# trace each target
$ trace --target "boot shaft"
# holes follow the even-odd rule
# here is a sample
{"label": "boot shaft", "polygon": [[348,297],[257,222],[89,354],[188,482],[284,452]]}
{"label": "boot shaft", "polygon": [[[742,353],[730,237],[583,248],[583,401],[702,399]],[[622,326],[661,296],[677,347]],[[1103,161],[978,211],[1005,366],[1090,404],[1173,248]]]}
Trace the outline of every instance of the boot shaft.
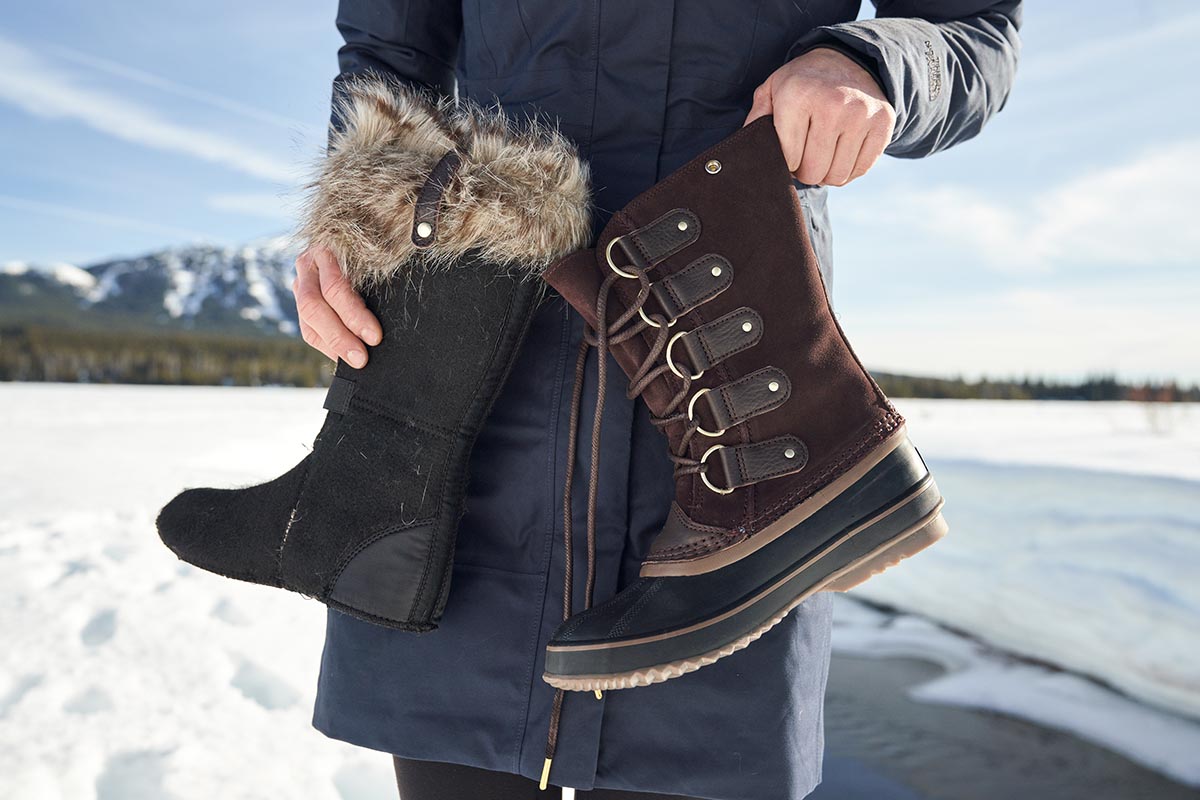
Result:
{"label": "boot shaft", "polygon": [[[576,255],[548,271],[546,279],[596,327],[596,298],[602,282],[615,269],[634,274],[640,268],[652,282],[647,291],[637,279],[619,279],[614,282],[606,322],[611,325],[640,304],[646,329],[611,349],[623,369],[633,378],[663,333],[656,325],[670,320],[668,346],[656,361],[670,368],[644,388],[643,397],[655,417],[688,416],[664,427],[674,453],[692,419],[701,426],[686,448],[688,458],[704,461],[703,471],[679,477],[676,500],[698,524],[750,534],[806,493],[814,492],[903,422],[858,361],[832,314],[798,200],[770,118],[761,119],[704,153],[623,208],[605,228],[590,256]],[[692,377],[684,401],[671,407],[686,382],[679,375]],[[724,494],[731,484],[746,484]]]}
{"label": "boot shaft", "polygon": [[358,370],[339,360],[331,400],[342,407],[349,402],[368,403],[378,413],[450,433],[476,425],[469,412],[476,395],[492,391],[484,381],[496,349],[508,350],[512,337],[522,337],[543,290],[540,281],[468,258],[450,268],[433,270],[419,276],[399,276],[362,292],[366,307],[379,319],[383,334],[381,343],[371,348],[369,364]]}

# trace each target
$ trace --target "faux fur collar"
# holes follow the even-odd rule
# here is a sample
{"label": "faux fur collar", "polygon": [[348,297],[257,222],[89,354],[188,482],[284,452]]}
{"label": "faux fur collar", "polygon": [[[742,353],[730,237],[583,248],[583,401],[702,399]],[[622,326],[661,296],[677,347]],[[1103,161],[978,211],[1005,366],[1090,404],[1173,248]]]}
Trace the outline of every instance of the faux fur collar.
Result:
{"label": "faux fur collar", "polygon": [[[572,145],[559,131],[534,122],[515,127],[499,109],[484,109],[470,103],[433,102],[415,90],[376,77],[349,82],[339,101],[339,114],[345,125],[332,135],[329,149],[311,186],[300,233],[306,242],[331,247],[349,278],[360,288],[383,281],[398,273],[450,265],[469,252],[502,267],[538,274],[561,256],[585,246],[591,234],[588,169]],[[422,250],[412,243],[414,204],[432,168],[450,149],[457,149],[463,162],[444,191],[436,241]]]}

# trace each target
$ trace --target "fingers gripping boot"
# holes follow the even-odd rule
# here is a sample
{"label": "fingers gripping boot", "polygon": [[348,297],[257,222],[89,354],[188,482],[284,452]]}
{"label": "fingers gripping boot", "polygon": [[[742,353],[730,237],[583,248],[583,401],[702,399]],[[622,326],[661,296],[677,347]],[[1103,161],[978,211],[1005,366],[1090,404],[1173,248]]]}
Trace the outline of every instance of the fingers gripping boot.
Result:
{"label": "fingers gripping boot", "polygon": [[300,592],[368,621],[419,632],[435,627],[446,603],[456,533],[468,478],[466,469],[473,443],[515,359],[541,293],[540,273],[549,261],[586,243],[589,230],[587,172],[568,143],[554,132],[532,126],[516,130],[498,114],[430,102],[412,91],[372,80],[351,85],[340,110],[346,127],[335,135],[311,196],[303,231],[308,242],[329,247],[382,324],[383,338],[361,370],[340,361],[324,405],[329,412],[308,456],[282,477],[247,489],[189,489],[170,502],[157,518],[161,539],[183,560],[221,575]]}

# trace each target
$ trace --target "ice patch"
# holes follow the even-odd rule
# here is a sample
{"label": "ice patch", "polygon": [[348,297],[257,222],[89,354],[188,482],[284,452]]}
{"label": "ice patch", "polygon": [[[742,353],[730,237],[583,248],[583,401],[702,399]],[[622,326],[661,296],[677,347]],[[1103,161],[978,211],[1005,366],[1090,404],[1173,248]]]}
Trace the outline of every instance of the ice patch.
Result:
{"label": "ice patch", "polygon": [[1023,719],[1045,726],[1071,732],[1081,738],[1124,754],[1128,758],[1191,786],[1200,786],[1200,723],[1140,704],[1128,697],[1084,677],[1054,669],[1047,665],[1023,660],[923,619],[868,607],[850,597],[835,596],[833,648],[838,653],[879,658],[908,656],[941,664],[947,673],[910,690],[912,699],[990,710]]}

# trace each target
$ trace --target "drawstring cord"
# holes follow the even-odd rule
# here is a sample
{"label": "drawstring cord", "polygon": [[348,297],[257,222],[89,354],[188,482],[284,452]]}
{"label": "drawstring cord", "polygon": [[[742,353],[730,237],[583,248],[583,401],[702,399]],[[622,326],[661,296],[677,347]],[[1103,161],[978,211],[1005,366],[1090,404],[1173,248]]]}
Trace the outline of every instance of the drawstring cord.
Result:
{"label": "drawstring cord", "polygon": [[[563,622],[570,618],[573,580],[572,548],[573,530],[571,488],[574,480],[575,460],[577,449],[579,415],[588,347],[587,342],[581,342],[577,355],[569,421],[566,469],[564,482],[563,505],[564,574],[563,593]],[[538,789],[543,791],[547,788],[550,770],[556,750],[565,690],[556,688],[553,701],[543,767]],[[594,535],[589,523],[588,550],[588,566],[585,605],[590,608],[594,578]]]}
{"label": "drawstring cord", "polygon": [[[653,367],[668,345],[668,321],[660,315],[640,315],[639,311],[650,295],[650,282],[643,270],[632,265],[624,267],[639,281],[638,295],[630,307],[612,325],[606,325],[608,300],[615,282],[625,276],[613,272],[602,282],[596,305],[596,317],[599,327],[593,330],[586,322],[576,361],[568,431],[567,456],[562,507],[564,552],[563,621],[572,617],[573,572],[572,545],[573,534],[572,487],[574,481],[581,405],[587,356],[593,346],[597,352],[597,394],[592,423],[586,522],[587,565],[584,611],[592,606],[595,578],[596,532],[601,424],[605,406],[608,354],[611,346],[627,341],[650,327],[648,318],[659,322],[658,332],[648,354],[631,379],[626,398],[633,401],[658,378],[671,373],[681,379],[682,387],[666,406],[663,417],[651,416],[651,423],[660,430],[677,423],[687,423],[678,447],[670,453],[675,477],[702,472],[705,466],[698,460],[687,456],[688,448],[700,425],[690,419],[682,406],[693,384],[693,378],[672,371],[668,363]],[[545,791],[558,741],[565,690],[556,688],[553,700],[543,768],[538,788]],[[596,698],[603,694],[597,689]]]}

